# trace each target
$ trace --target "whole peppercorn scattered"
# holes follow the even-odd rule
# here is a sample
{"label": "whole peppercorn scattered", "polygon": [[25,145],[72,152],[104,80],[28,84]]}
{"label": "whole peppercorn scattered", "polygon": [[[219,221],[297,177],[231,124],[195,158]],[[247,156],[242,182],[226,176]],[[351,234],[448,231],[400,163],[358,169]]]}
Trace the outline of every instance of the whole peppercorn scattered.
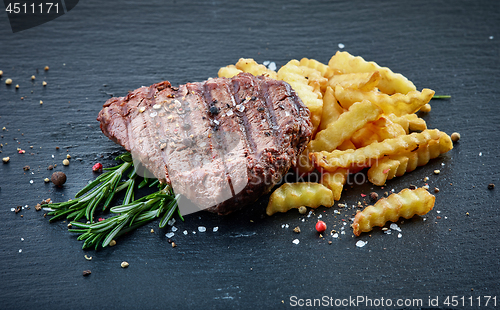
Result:
{"label": "whole peppercorn scattered", "polygon": [[83,276],[89,276],[91,274],[91,270],[84,270],[83,272]]}
{"label": "whole peppercorn scattered", "polygon": [[454,132],[453,134],[452,132],[451,139],[453,142],[457,142],[461,138],[460,133],[456,132]]}
{"label": "whole peppercorn scattered", "polygon": [[315,229],[316,227],[317,232],[322,233],[327,230],[326,229],[327,227],[325,222],[320,220],[316,223]]}
{"label": "whole peppercorn scattered", "polygon": [[44,70],[47,71],[49,70],[49,66],[45,66]]}
{"label": "whole peppercorn scattered", "polygon": [[93,164],[92,171],[97,172],[102,171],[103,167],[101,163],[96,163],[94,166]]}
{"label": "whole peppercorn scattered", "polygon": [[378,200],[378,194],[375,192],[371,192],[370,195],[370,199],[374,201]]}
{"label": "whole peppercorn scattered", "polygon": [[298,210],[300,214],[306,214],[307,212],[307,208],[304,206],[300,206]]}
{"label": "whole peppercorn scattered", "polygon": [[23,167],[23,170],[26,171],[30,170],[30,166],[27,165]]}
{"label": "whole peppercorn scattered", "polygon": [[62,186],[66,181],[66,176],[63,172],[57,171],[59,172],[54,172],[51,177],[51,182],[57,186]]}
{"label": "whole peppercorn scattered", "polygon": [[10,157],[6,157],[2,158],[3,163],[8,163],[10,161]]}
{"label": "whole peppercorn scattered", "polygon": [[121,263],[121,267],[123,268],[127,268],[129,265],[129,263],[125,261]]}
{"label": "whole peppercorn scattered", "polygon": [[489,184],[488,185],[488,189],[492,190],[493,189],[495,188],[495,184],[491,183]]}
{"label": "whole peppercorn scattered", "polygon": [[9,78],[5,80],[5,84],[7,85],[11,85],[13,81],[11,81],[13,80]]}
{"label": "whole peppercorn scattered", "polygon": [[70,162],[69,161],[68,159],[64,159],[62,163],[63,163],[64,166],[68,166]]}
{"label": "whole peppercorn scattered", "polygon": [[211,107],[210,107],[209,111],[210,113],[215,115],[219,113],[219,111],[217,107],[213,106]]}

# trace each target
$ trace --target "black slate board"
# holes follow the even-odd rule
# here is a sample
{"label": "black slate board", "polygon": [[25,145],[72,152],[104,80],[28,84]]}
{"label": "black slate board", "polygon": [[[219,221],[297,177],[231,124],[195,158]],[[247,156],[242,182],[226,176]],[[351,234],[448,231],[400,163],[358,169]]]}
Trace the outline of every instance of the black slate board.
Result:
{"label": "black slate board", "polygon": [[[292,307],[294,297],[305,299],[333,298],[341,301],[364,296],[373,300],[391,299],[394,308],[427,308],[430,298],[439,297],[439,308],[452,308],[444,303],[446,296],[457,295],[462,309],[462,299],[479,309],[478,296],[484,309],[485,296],[495,296],[500,307],[499,212],[498,189],[487,190],[488,183],[499,183],[500,63],[500,1],[383,1],[363,2],[341,1],[256,1],[241,3],[233,1],[187,2],[183,1],[113,2],[83,0],[68,13],[40,26],[12,34],[6,13],[0,13],[0,68],[4,73],[0,81],[0,127],[7,127],[1,134],[1,157],[10,156],[10,163],[0,165],[0,302],[2,309],[65,309],[72,308],[143,309],[275,309]],[[185,223],[177,221],[176,248],[171,247],[156,221],[119,240],[119,246],[98,251],[83,251],[75,236],[66,231],[66,222],[50,223],[33,206],[46,197],[58,202],[69,199],[94,176],[90,168],[97,160],[110,167],[122,149],[103,136],[95,119],[105,100],[142,86],[169,79],[174,85],[216,77],[218,69],[243,57],[284,65],[288,60],[306,57],[325,62],[338,50],[341,42],[347,51],[406,75],[419,88],[432,88],[440,95],[452,95],[451,100],[432,100],[432,112],[425,117],[429,127],[449,132],[460,131],[462,138],[453,150],[412,173],[389,182],[384,190],[365,184],[346,189],[340,201],[352,205],[363,199],[360,193],[398,191],[412,184],[420,186],[428,175],[430,188],[439,187],[434,210],[425,216],[399,222],[402,238],[378,230],[355,239],[348,225],[340,239],[318,238],[313,226],[320,213],[331,228],[339,230],[346,212],[334,219],[333,209],[319,209],[310,219],[295,212],[268,217],[263,216],[268,197],[262,197],[252,208],[223,218],[203,211],[186,217]],[[45,167],[54,163],[69,176],[63,190],[42,182],[50,173]],[[422,306],[396,306],[396,299],[422,299]],[[68,152],[73,157],[68,168],[60,164]],[[349,304],[338,308],[363,308],[367,303]],[[10,209],[19,205],[30,207],[16,214]],[[369,242],[362,249],[355,246],[357,239]],[[200,226],[207,226],[207,232],[192,234]],[[303,230],[298,236],[291,231],[297,224]],[[91,269],[92,275],[83,278],[81,271]],[[122,261],[131,263],[127,269],[119,268]],[[15,82],[9,87],[3,82],[9,77]],[[22,171],[25,165],[32,167],[29,172]],[[291,242],[296,238],[300,239],[298,246]],[[27,151],[17,155],[18,147]],[[94,257],[88,262],[83,255]]]}

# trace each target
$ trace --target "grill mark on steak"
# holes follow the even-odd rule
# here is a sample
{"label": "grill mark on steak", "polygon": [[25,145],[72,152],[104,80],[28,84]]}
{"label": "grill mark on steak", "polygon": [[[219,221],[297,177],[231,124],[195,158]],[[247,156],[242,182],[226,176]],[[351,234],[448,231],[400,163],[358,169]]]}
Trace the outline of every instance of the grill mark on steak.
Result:
{"label": "grill mark on steak", "polygon": [[[235,80],[231,80],[232,84],[230,88],[228,86],[228,91],[233,98],[235,98],[235,103],[236,103],[235,107],[236,111],[233,112],[240,118],[238,122],[240,129],[244,135],[246,141],[249,148],[248,153],[255,154],[257,149],[256,144],[252,136],[252,129],[250,123],[248,122],[248,118],[247,114],[250,109],[243,104],[241,98],[242,94],[239,81]],[[236,107],[240,105],[244,107],[243,113]]]}
{"label": "grill mark on steak", "polygon": [[[225,102],[224,97],[223,99],[224,92],[217,88],[212,88],[210,81],[207,81],[204,88],[203,95],[206,113],[207,117],[211,120],[210,126],[212,131],[210,140],[212,152],[216,153],[221,159],[221,167],[224,172],[225,178],[228,183],[232,196],[236,195],[235,193],[228,170],[225,164],[226,159],[224,150],[227,148],[228,144],[224,136],[221,132],[224,133],[223,129],[227,124],[222,122],[222,119],[218,118],[221,113],[221,103]],[[212,108],[217,109],[218,113],[212,113]]]}
{"label": "grill mark on steak", "polygon": [[278,127],[275,112],[274,114],[273,104],[270,100],[268,85],[264,83],[261,83],[262,94],[266,108],[265,110],[270,127],[272,131],[272,134],[275,138],[275,144],[279,146],[279,138],[277,134],[277,130],[276,128]]}

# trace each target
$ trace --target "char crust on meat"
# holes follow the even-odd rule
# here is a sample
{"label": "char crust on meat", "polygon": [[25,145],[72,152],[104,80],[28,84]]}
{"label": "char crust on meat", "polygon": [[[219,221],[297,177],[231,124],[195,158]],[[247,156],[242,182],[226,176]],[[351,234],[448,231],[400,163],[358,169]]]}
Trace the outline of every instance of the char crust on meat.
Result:
{"label": "char crust on meat", "polygon": [[246,73],[241,73],[233,78],[215,78],[202,82],[188,83],[175,88],[167,81],[134,90],[124,97],[112,98],[105,103],[97,118],[103,133],[131,153],[134,159],[138,161],[161,182],[171,184],[175,192],[186,197],[199,208],[222,214],[227,214],[250,204],[272,189],[296,162],[299,154],[303,151],[310,139],[312,128],[309,111],[288,83],[263,76],[256,76]]}

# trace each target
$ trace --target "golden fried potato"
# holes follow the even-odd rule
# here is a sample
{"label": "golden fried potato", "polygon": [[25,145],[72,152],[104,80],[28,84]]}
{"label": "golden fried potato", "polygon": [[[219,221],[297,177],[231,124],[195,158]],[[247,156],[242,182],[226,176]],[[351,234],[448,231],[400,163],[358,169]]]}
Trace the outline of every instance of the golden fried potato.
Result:
{"label": "golden fried potato", "polygon": [[225,67],[221,67],[218,72],[218,76],[221,77],[231,78],[237,75],[243,71],[235,67],[237,66],[234,65],[229,65]]}
{"label": "golden fried potato", "polygon": [[320,124],[319,129],[320,131],[326,129],[328,125],[336,121],[339,117],[344,111],[335,98],[333,90],[331,87],[327,87],[323,99],[323,110]]}
{"label": "golden fried potato", "polygon": [[382,110],[371,102],[364,100],[364,101],[353,104],[348,111],[341,114],[336,121],[328,125],[326,129],[318,132],[315,138],[311,140],[307,148],[312,152],[320,150],[325,151],[333,151],[344,141],[352,136],[352,134],[369,122],[376,120],[381,115]]}
{"label": "golden fried potato", "polygon": [[303,71],[300,67],[300,63],[296,60],[292,60],[278,70],[277,78],[290,84],[302,101],[307,106],[311,113],[311,121],[313,125],[313,136],[319,126],[320,121],[321,121],[323,105],[322,94],[309,85],[307,80],[304,75]]}
{"label": "golden fried potato", "polygon": [[402,126],[396,123],[394,123],[386,117],[382,116],[377,120],[367,124],[362,128],[357,131],[352,135],[351,140],[357,149],[368,145],[374,142],[380,142],[386,139],[394,138],[406,134],[406,132]]}
{"label": "golden fried potato", "polygon": [[351,73],[342,74],[338,74],[331,77],[328,81],[328,85],[334,88],[338,85],[342,86],[344,88],[358,89],[364,91],[369,91],[374,89],[382,78],[378,70],[373,72]]}
{"label": "golden fried potato", "polygon": [[356,147],[350,139],[348,139],[346,140],[335,149],[340,150],[347,150],[352,149],[352,150],[356,149]]}
{"label": "golden fried potato", "polygon": [[373,227],[378,226],[383,227],[387,221],[395,222],[401,217],[408,219],[416,215],[422,215],[426,214],[433,209],[435,201],[435,197],[422,187],[414,190],[405,189],[398,193],[391,194],[389,197],[380,199],[372,206],[368,206],[362,211],[357,213],[352,226],[354,235],[358,236],[363,232],[367,232],[371,231]]}
{"label": "golden fried potato", "polygon": [[378,160],[385,156],[390,156],[399,154],[403,152],[409,152],[416,149],[420,145],[426,144],[431,140],[438,140],[446,145],[442,147],[452,147],[451,140],[444,139],[440,140],[441,137],[447,134],[436,129],[432,130],[428,129],[420,133],[413,133],[409,135],[404,135],[391,139],[387,139],[381,142],[375,142],[367,146],[353,150],[349,150],[343,151],[335,150],[331,152],[326,151],[316,152],[310,152],[309,155],[316,166],[328,171],[334,171],[339,168],[362,167],[370,167],[375,164]]}
{"label": "golden fried potato", "polygon": [[314,139],[309,142],[303,153],[299,156],[297,168],[298,168],[299,174],[306,174],[312,171],[315,168],[309,157],[310,152],[323,151],[330,151],[334,150],[346,140],[349,139],[352,134],[365,124],[378,118],[382,111],[375,105],[367,101],[357,103],[353,104],[349,110],[340,115],[338,119],[327,126],[327,128],[317,133]]}
{"label": "golden fried potato", "polygon": [[401,176],[408,172],[415,170],[419,166],[426,165],[430,160],[438,157],[438,156],[451,150],[453,146],[451,139],[448,135],[443,133],[438,140],[431,140],[424,144],[420,144],[416,150],[395,155],[384,157],[371,166],[367,173],[369,181],[375,185],[382,186],[389,180],[397,176]]}
{"label": "golden fried potato", "polygon": [[320,62],[314,59],[302,58],[300,61],[300,66],[314,69],[320,72],[322,76],[328,79],[334,75],[335,74],[334,70],[327,65]]}
{"label": "golden fried potato", "polygon": [[300,183],[285,183],[282,185],[271,194],[266,211],[267,215],[272,215],[277,212],[286,212],[293,208],[298,208],[301,206],[307,206],[312,208],[316,208],[322,205],[326,207],[331,207],[334,203],[332,191],[323,185],[318,183],[308,182],[302,182]]}
{"label": "golden fried potato", "polygon": [[347,175],[349,174],[349,170],[344,168],[340,168],[335,171],[323,173],[321,176],[321,183],[327,187],[332,191],[333,195],[333,199],[337,201],[341,198],[342,191],[347,179]]}
{"label": "golden fried potato", "polygon": [[399,117],[393,114],[391,114],[387,116],[391,121],[400,125],[401,125],[407,134],[411,131],[422,131],[427,129],[427,127],[426,123],[424,119],[420,118],[415,114],[409,114],[403,115]]}
{"label": "golden fried potato", "polygon": [[258,64],[254,59],[250,59],[240,58],[238,62],[235,65],[236,68],[243,71],[243,72],[247,72],[250,73],[255,76],[264,75],[274,79],[277,79],[277,73],[274,71],[269,69],[265,66],[261,64]]}
{"label": "golden fried potato", "polygon": [[423,89],[422,92],[416,91],[409,91],[406,95],[398,93],[391,96],[380,92],[372,91],[364,91],[346,88],[339,85],[335,86],[335,96],[343,108],[347,108],[354,103],[364,100],[368,100],[380,107],[386,115],[393,114],[400,116],[417,112],[420,108],[431,100],[435,92],[429,89]]}
{"label": "golden fried potato", "polygon": [[344,73],[349,73],[370,72],[379,71],[381,75],[381,79],[378,84],[378,88],[383,92],[390,95],[397,93],[406,94],[409,92],[417,90],[416,89],[415,85],[405,77],[400,74],[392,72],[389,68],[380,66],[374,62],[367,62],[361,57],[355,57],[346,52],[337,51],[337,52],[330,60],[328,64],[329,67],[340,70]]}

